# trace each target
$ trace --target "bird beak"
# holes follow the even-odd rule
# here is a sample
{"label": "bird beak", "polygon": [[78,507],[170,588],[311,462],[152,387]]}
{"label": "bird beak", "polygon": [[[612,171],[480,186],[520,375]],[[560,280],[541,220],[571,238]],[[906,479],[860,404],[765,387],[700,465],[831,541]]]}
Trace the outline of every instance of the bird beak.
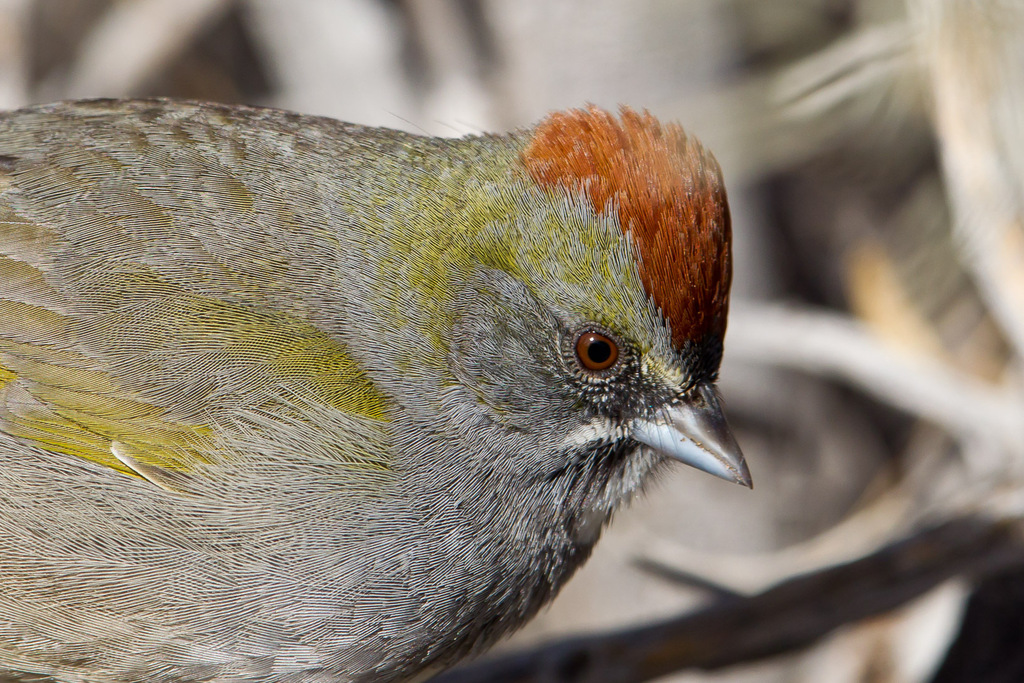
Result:
{"label": "bird beak", "polygon": [[634,420],[630,427],[630,435],[633,439],[654,449],[664,455],[668,456],[723,479],[752,488],[751,476],[739,446],[733,436],[714,391],[710,385],[700,385],[683,402],[665,407],[655,415],[649,418]]}

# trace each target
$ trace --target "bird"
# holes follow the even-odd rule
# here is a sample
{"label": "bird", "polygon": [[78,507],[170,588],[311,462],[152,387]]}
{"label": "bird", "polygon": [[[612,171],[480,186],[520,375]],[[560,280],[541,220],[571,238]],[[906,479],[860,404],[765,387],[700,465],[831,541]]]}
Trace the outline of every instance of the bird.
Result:
{"label": "bird", "polygon": [[65,101],[0,113],[0,675],[67,682],[417,681],[481,651],[531,618],[584,563],[614,512],[675,461],[749,487],[751,475],[723,413],[716,382],[723,349],[732,274],[730,215],[720,166],[696,138],[644,110],[583,107],[550,113],[531,128],[445,140],[267,108],[158,99]]}

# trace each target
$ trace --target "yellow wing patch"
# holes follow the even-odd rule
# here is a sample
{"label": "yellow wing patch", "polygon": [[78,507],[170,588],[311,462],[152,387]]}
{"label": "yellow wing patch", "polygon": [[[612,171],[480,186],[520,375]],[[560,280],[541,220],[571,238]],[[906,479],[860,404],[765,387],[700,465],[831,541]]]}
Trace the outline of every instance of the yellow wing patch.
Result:
{"label": "yellow wing patch", "polygon": [[[43,450],[77,456],[173,490],[181,475],[240,456],[326,461],[345,469],[389,469],[382,427],[388,416],[389,402],[342,343],[303,318],[304,308],[265,294],[295,286],[286,260],[269,243],[266,253],[237,254],[228,233],[218,232],[215,225],[244,226],[257,202],[274,205],[269,193],[254,193],[212,159],[198,158],[189,161],[203,177],[190,177],[186,188],[172,182],[177,162],[158,145],[149,145],[145,170],[132,165],[132,152],[119,143],[102,152],[83,143],[51,146],[31,132],[9,144],[24,145],[30,158],[46,148],[46,160],[22,164],[9,176],[0,171],[0,431]],[[149,183],[146,173],[169,176],[166,188]],[[202,192],[215,193],[218,201],[205,203]],[[220,211],[220,223],[210,220],[210,211]]]}
{"label": "yellow wing patch", "polygon": [[[77,317],[13,298],[59,303],[61,296],[45,284],[39,271],[34,275],[7,259],[0,259],[0,430],[42,449],[80,457],[175,490],[188,472],[223,457],[224,432],[242,412],[263,414],[266,434],[316,435],[316,425],[299,425],[313,419],[295,410],[302,403],[342,414],[349,420],[386,421],[388,401],[338,342],[310,324],[281,312],[261,311],[188,292],[144,271],[119,282],[131,290],[106,294],[118,304],[103,311],[105,300],[87,307],[88,313]],[[367,453],[363,446],[346,443],[345,435],[323,432],[323,448],[346,451],[338,461],[378,468],[386,465],[380,453]],[[17,283],[32,283],[18,290]]]}
{"label": "yellow wing patch", "polygon": [[[194,469],[198,464],[211,461],[214,442],[209,427],[176,423],[162,418],[164,409],[121,395],[109,376],[100,372],[26,359],[10,352],[17,346],[0,339],[0,377],[4,381],[0,391],[0,430],[47,450],[81,457],[129,474],[139,474],[137,470],[111,450],[116,442],[138,462],[148,466],[183,471]],[[44,353],[46,349],[34,349],[36,357]]]}

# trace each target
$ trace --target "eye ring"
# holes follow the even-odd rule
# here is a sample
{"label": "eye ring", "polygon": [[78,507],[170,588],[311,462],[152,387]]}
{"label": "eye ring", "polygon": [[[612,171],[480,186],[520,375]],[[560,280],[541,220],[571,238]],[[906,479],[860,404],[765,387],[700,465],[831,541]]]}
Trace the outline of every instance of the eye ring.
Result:
{"label": "eye ring", "polygon": [[618,345],[611,337],[592,329],[587,329],[580,333],[575,344],[575,349],[578,361],[585,370],[592,372],[602,372],[614,366],[620,355]]}

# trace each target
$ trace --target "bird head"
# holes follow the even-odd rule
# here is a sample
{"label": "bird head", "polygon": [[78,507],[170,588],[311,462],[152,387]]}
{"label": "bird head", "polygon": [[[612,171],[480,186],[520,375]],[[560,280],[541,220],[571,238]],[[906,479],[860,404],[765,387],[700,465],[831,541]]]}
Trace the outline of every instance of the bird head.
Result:
{"label": "bird head", "polygon": [[488,467],[507,468],[510,475],[547,481],[567,476],[603,492],[599,507],[609,510],[631,493],[658,464],[674,459],[724,479],[750,486],[750,473],[725,420],[714,386],[722,354],[731,277],[731,222],[719,166],[701,144],[674,124],[662,125],[653,116],[623,108],[620,117],[593,107],[553,114],[534,128],[507,138],[472,139],[493,146],[512,172],[500,164],[494,180],[467,194],[488,197],[487,217],[465,245],[447,251],[463,273],[441,335],[450,373],[441,392],[449,425],[467,451],[483,453]]}

